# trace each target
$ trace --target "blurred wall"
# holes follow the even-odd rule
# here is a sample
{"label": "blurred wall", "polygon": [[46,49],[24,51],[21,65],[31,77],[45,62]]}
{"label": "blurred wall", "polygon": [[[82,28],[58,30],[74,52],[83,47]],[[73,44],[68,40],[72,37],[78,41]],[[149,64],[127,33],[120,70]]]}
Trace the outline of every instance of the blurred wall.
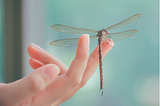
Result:
{"label": "blurred wall", "polygon": [[21,20],[22,16],[21,17],[22,11],[21,4],[21,0],[6,0],[4,1],[5,13],[4,20],[5,24],[4,35],[4,43],[5,47],[4,50],[5,52],[4,57],[5,61],[4,66],[5,82],[11,82],[21,78],[22,76],[22,24]]}
{"label": "blurred wall", "polygon": [[0,0],[0,82],[4,82],[4,1],[2,0]]}

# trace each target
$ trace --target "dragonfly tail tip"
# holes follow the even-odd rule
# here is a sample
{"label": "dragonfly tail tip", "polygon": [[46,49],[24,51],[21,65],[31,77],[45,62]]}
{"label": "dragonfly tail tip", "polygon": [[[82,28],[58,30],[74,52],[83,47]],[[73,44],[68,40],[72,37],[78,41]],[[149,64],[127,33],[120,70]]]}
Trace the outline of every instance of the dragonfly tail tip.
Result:
{"label": "dragonfly tail tip", "polygon": [[101,94],[102,97],[103,95],[103,89],[101,87],[99,91],[102,91]]}
{"label": "dragonfly tail tip", "polygon": [[102,97],[103,95],[103,89],[101,95]]}

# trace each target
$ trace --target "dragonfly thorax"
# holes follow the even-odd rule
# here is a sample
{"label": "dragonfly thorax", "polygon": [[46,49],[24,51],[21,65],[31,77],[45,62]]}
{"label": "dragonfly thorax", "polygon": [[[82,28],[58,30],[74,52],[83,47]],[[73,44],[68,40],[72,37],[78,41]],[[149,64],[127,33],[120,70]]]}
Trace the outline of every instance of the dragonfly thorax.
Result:
{"label": "dragonfly thorax", "polygon": [[97,31],[98,32],[97,37],[107,36],[108,32],[109,34],[108,30],[104,29]]}

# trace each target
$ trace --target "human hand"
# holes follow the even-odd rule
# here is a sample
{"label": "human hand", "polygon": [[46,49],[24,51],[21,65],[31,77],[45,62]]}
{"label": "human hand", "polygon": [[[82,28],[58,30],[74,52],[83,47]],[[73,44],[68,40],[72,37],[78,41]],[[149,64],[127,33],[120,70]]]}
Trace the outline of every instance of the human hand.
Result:
{"label": "human hand", "polygon": [[[5,105],[2,106],[11,106],[9,105],[16,106],[57,106],[61,104],[65,101],[72,97],[76,92],[86,84],[89,79],[93,74],[97,68],[99,62],[98,47],[94,50],[90,56],[89,55],[89,39],[88,35],[84,34],[85,35],[82,35],[78,43],[77,48],[76,55],[69,68],[69,69],[60,61],[50,54],[44,50],[32,44],[28,47],[28,52],[31,57],[29,61],[30,65],[30,66],[36,70],[26,77],[15,82],[8,84],[0,85],[0,103]],[[103,58],[110,51],[112,47],[110,45],[114,45],[113,42],[108,40],[109,46],[106,42],[102,42],[102,54]],[[47,68],[50,71],[47,71],[48,75],[44,73]]]}

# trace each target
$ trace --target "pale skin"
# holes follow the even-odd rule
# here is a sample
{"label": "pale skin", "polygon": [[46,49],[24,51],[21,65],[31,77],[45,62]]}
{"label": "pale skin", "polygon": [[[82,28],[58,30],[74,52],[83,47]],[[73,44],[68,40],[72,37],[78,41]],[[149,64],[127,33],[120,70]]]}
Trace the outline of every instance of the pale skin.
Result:
{"label": "pale skin", "polygon": [[[49,53],[48,52],[33,44],[29,45],[27,51],[31,58],[30,57],[29,63],[31,67],[36,70],[27,76],[17,81],[10,83],[6,84],[0,83],[0,106],[54,106],[58,106],[64,102],[69,99],[81,88],[85,86],[88,80],[89,80],[96,70],[99,64],[99,62],[98,47],[96,47],[94,51],[89,56],[89,37],[86,33],[80,37],[78,44],[75,57],[70,65],[69,69],[59,60]],[[107,40],[107,42],[103,42],[102,45],[102,53],[103,59],[107,53],[111,50],[114,45],[113,41]]]}

